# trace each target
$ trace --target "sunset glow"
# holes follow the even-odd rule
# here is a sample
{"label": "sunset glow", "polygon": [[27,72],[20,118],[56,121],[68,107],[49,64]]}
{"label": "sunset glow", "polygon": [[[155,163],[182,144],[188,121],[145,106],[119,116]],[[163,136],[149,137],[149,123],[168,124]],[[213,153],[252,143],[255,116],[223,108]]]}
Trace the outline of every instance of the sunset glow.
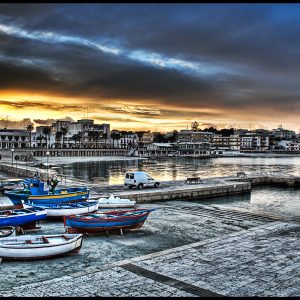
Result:
{"label": "sunset glow", "polygon": [[0,126],[9,121],[12,127],[23,127],[30,121],[37,125],[51,124],[55,119],[79,120],[84,117],[94,118],[96,123],[110,123],[112,129],[165,131],[185,129],[196,119],[203,129],[208,126],[246,128],[276,128],[278,124],[299,132],[299,63],[298,46],[300,21],[295,11],[300,10],[299,4],[283,5],[234,4],[230,5],[204,4],[145,4],[141,5],[125,4],[0,4],[0,66],[1,70],[0,99]]}

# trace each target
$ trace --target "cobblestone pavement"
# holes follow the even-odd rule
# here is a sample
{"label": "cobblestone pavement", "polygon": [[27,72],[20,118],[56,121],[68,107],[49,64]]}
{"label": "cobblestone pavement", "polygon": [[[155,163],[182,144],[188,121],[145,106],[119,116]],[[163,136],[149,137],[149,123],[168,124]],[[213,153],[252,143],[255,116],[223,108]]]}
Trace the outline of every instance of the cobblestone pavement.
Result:
{"label": "cobblestone pavement", "polygon": [[300,240],[300,224],[274,222],[246,230],[207,240],[142,256],[94,268],[89,268],[79,273],[47,281],[15,287],[11,290],[0,292],[1,296],[139,296],[216,296],[220,295],[233,296],[300,296],[300,256],[299,252]]}

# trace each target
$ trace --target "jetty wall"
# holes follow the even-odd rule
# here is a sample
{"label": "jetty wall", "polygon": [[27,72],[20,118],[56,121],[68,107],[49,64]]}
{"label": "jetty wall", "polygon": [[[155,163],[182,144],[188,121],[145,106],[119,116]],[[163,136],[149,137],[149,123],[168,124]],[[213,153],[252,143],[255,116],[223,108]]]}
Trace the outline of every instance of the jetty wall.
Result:
{"label": "jetty wall", "polygon": [[118,195],[134,200],[138,203],[142,203],[158,201],[167,200],[178,199],[182,200],[201,199],[207,198],[245,193],[249,193],[251,190],[251,182],[234,182],[232,183],[206,185],[198,184],[192,187],[188,186],[180,187],[163,188],[147,190],[139,190],[122,192],[118,193]]}

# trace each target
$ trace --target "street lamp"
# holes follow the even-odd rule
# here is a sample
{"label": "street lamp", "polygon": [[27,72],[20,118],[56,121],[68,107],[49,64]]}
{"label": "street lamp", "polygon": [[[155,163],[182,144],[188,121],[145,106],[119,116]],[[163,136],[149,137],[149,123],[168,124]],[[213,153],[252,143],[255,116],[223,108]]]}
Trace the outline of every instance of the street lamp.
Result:
{"label": "street lamp", "polygon": [[48,151],[46,152],[47,160],[47,180],[49,180],[49,176],[48,172],[49,168],[49,160],[50,152]]}
{"label": "street lamp", "polygon": [[14,148],[11,149],[12,157],[12,167],[13,169],[13,164],[14,152]]}

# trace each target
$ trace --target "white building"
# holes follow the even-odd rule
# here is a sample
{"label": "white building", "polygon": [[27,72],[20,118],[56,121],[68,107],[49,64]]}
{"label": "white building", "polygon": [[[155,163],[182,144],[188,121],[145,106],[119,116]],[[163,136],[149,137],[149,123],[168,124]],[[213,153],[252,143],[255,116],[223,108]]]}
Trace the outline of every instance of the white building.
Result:
{"label": "white building", "polygon": [[236,150],[240,150],[241,146],[241,138],[239,135],[235,135],[225,136],[215,134],[213,137],[213,143],[212,147],[215,149],[221,149]]}
{"label": "white building", "polygon": [[30,135],[26,130],[20,129],[0,129],[0,149],[22,148],[25,148],[30,146]]}
{"label": "white building", "polygon": [[210,144],[207,142],[180,142],[176,144],[180,156],[203,157],[207,157],[210,156]]}
{"label": "white building", "polygon": [[241,138],[241,150],[267,150],[269,147],[269,137],[267,136],[261,136],[249,134],[245,136],[243,136]]}
{"label": "white building", "polygon": [[207,142],[211,143],[213,140],[214,133],[210,132],[205,132],[189,130],[182,130],[178,132],[177,138],[177,142]]}

